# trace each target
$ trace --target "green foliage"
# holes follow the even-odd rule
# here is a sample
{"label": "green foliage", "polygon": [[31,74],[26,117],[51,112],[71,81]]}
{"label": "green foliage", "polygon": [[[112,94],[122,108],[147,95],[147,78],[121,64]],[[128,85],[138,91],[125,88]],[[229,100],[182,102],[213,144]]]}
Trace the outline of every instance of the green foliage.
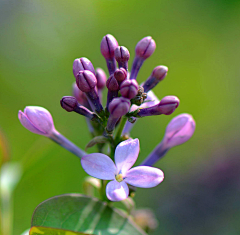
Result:
{"label": "green foliage", "polygon": [[[135,235],[141,235],[146,234],[138,228],[131,220],[129,216],[118,210],[109,206],[106,202],[101,201],[95,198],[88,197],[80,194],[66,194],[51,198],[45,201],[38,206],[35,210],[32,219],[32,226],[41,226],[69,230],[76,232],[83,232],[92,234],[111,235],[109,234],[128,235],[128,234]],[[41,234],[39,233],[30,233],[30,235]],[[66,234],[64,233],[58,233],[61,234]]]}

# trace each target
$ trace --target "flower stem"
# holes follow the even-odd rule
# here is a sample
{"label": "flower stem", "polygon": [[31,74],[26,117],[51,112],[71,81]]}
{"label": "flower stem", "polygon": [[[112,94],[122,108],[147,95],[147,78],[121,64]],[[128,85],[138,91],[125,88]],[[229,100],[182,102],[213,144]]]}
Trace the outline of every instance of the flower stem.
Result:
{"label": "flower stem", "polygon": [[56,131],[54,131],[52,135],[50,137],[53,141],[57,143],[66,149],[74,154],[80,158],[82,158],[85,154],[86,156],[86,153],[78,147],[65,137],[63,135]]}
{"label": "flower stem", "polygon": [[121,139],[121,135],[124,128],[125,124],[127,120],[128,119],[124,116],[123,116],[121,121],[120,122],[117,133],[116,132],[115,141],[115,145],[119,145],[117,144],[119,143]]}

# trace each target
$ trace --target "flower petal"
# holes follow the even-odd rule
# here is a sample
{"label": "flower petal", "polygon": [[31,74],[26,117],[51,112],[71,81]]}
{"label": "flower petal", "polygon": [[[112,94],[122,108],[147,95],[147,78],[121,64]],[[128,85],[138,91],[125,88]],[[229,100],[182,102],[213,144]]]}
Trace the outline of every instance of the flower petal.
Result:
{"label": "flower petal", "polygon": [[145,188],[149,188],[157,186],[158,184],[162,182],[164,178],[164,174],[163,173],[160,169],[152,167],[144,166],[139,166],[134,168],[133,168],[127,172],[126,177],[125,175],[124,181],[129,184],[138,187]]}
{"label": "flower petal", "polygon": [[139,145],[139,140],[137,139],[129,139],[127,140],[122,142],[116,147],[115,154],[115,161],[118,171],[122,170],[121,171],[124,177],[125,175],[125,174],[133,165],[136,161],[139,153],[140,148]]}
{"label": "flower petal", "polygon": [[119,182],[115,180],[114,181],[110,181],[107,185],[106,189],[106,193],[109,200],[114,201],[119,201],[123,200],[127,198],[129,194],[129,189],[127,185],[124,181],[120,182]]}
{"label": "flower petal", "polygon": [[81,163],[84,170],[90,175],[96,178],[106,180],[111,180],[115,179],[115,175],[117,172],[116,166],[115,165],[113,161],[107,155],[99,153],[93,153],[91,154],[86,155],[81,159]]}
{"label": "flower petal", "polygon": [[19,110],[18,115],[18,117],[21,123],[25,128],[34,133],[41,135],[45,135],[45,133],[36,128],[32,123],[23,112]]}

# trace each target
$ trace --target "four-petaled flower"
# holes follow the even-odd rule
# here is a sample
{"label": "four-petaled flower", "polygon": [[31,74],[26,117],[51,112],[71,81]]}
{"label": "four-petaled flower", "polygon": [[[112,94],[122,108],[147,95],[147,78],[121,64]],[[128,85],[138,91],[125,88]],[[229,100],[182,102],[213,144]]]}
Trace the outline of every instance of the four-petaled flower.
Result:
{"label": "four-petaled flower", "polygon": [[116,147],[115,154],[115,160],[116,166],[110,157],[104,154],[100,153],[94,153],[86,155],[81,159],[82,166],[85,171],[90,175],[96,178],[104,180],[111,180],[106,187],[106,193],[109,200],[114,201],[119,201],[123,200],[127,198],[129,194],[129,189],[127,184],[138,187],[145,188],[150,188],[156,186],[163,181],[164,177],[163,172],[159,169],[153,167],[145,166],[138,166],[130,169],[136,161],[140,150],[139,143],[139,139],[129,139],[122,142]]}

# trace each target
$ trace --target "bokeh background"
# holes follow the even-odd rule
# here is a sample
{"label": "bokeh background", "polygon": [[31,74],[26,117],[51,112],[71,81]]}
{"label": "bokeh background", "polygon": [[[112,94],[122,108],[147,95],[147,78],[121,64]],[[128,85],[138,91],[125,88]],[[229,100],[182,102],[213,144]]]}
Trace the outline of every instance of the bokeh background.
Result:
{"label": "bokeh background", "polygon": [[74,192],[82,192],[82,180],[86,175],[76,157],[44,137],[31,133],[22,127],[17,118],[18,110],[30,105],[44,106],[52,113],[57,130],[82,148],[91,140],[84,118],[74,113],[68,113],[60,107],[59,101],[63,95],[71,95],[71,87],[74,80],[72,73],[72,63],[75,58],[86,57],[90,59],[95,67],[101,67],[106,70],[106,64],[100,52],[100,44],[102,37],[108,33],[113,34],[121,45],[126,46],[130,52],[130,62],[133,61],[135,44],[142,38],[150,35],[155,39],[157,46],[155,53],[145,62],[138,76],[139,83],[143,82],[150,74],[153,68],[158,65],[165,65],[169,67],[168,76],[153,91],[161,98],[168,95],[177,95],[181,101],[179,108],[170,116],[160,116],[141,119],[135,126],[132,132],[132,137],[140,138],[141,152],[137,163],[141,162],[162,139],[166,125],[176,115],[184,112],[192,114],[197,124],[195,135],[188,142],[181,146],[173,148],[164,158],[155,165],[165,172],[165,181],[154,189],[137,189],[136,200],[138,207],[149,207],[153,209],[159,221],[159,227],[153,234],[173,235],[177,234],[184,235],[192,234],[231,235],[239,234],[240,198],[239,124],[240,46],[240,0],[234,0],[160,0],[149,1],[127,0],[94,0],[90,1],[76,0],[67,1],[61,0],[0,0],[0,21],[1,31],[0,36],[0,120],[1,140],[1,162],[9,158],[12,162],[21,161],[24,168],[24,173],[14,193],[14,219],[13,234],[19,234],[30,227],[31,216],[35,207],[44,200],[55,195]]}

